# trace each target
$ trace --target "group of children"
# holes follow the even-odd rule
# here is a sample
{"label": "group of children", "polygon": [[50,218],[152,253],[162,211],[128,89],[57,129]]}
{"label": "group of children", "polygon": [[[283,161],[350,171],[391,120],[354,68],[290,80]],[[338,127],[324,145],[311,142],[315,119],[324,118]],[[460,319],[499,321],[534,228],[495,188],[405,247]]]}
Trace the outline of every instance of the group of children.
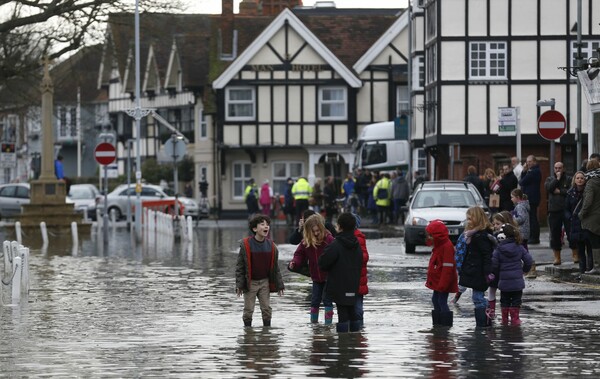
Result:
{"label": "group of children", "polygon": [[[457,293],[452,301],[456,303],[467,288],[471,288],[475,319],[478,327],[489,327],[495,317],[497,289],[500,289],[500,300],[502,320],[503,324],[520,325],[520,309],[522,302],[522,294],[525,287],[524,274],[534,270],[535,264],[527,248],[528,230],[528,201],[520,189],[514,189],[510,196],[516,208],[511,212],[504,211],[494,215],[491,222],[481,207],[475,206],[467,210],[467,222],[464,233],[459,236],[455,248],[449,238],[448,230],[441,220],[432,220],[426,228],[426,243],[433,246],[427,274],[426,287],[433,290],[432,303],[433,303],[432,318],[434,326],[453,326],[453,312],[449,309],[447,300],[450,293]],[[484,298],[487,289],[489,298]]]}
{"label": "group of children", "polygon": [[[334,231],[329,231],[322,216],[310,211],[306,211],[297,231],[291,237],[291,242],[298,245],[293,258],[288,267],[293,271],[302,266],[308,264],[312,285],[310,315],[310,322],[317,323],[321,302],[324,307],[325,324],[332,324],[333,316],[333,303],[336,304],[338,315],[337,332],[359,331],[363,324],[363,296],[368,293],[366,266],[369,258],[364,235],[358,228],[360,224],[360,217],[350,213],[343,213],[338,216]],[[236,291],[238,296],[244,296],[243,322],[245,326],[251,326],[256,298],[259,300],[264,326],[271,326],[270,292],[277,292],[282,296],[284,289],[281,273],[277,264],[278,254],[277,247],[268,237],[271,220],[267,215],[254,215],[249,222],[249,226],[255,236],[244,238],[240,247],[236,268]],[[298,242],[297,234],[301,234],[302,238]]]}
{"label": "group of children", "polygon": [[[500,289],[502,324],[520,325],[519,313],[525,284],[523,274],[534,270],[535,264],[527,249],[528,229],[528,201],[519,188],[510,193],[516,208],[511,213],[506,211],[495,214],[491,222],[481,207],[475,206],[468,209],[465,230],[460,236],[455,247],[450,240],[447,226],[440,220],[432,220],[426,228],[426,244],[433,247],[427,271],[426,287],[433,290],[433,326],[453,326],[453,314],[448,305],[448,294],[456,293],[453,302],[457,301],[467,288],[471,288],[476,325],[480,327],[490,326],[495,316],[497,289]],[[363,296],[368,293],[366,266],[369,258],[364,234],[360,230],[360,217],[351,213],[340,213],[334,229],[325,223],[323,216],[307,210],[289,241],[298,246],[288,268],[294,272],[307,263],[312,281],[310,316],[311,323],[318,322],[320,305],[324,306],[325,324],[332,324],[334,302],[338,311],[338,321],[336,328],[338,332],[359,331],[363,325]],[[257,214],[250,218],[249,227],[254,235],[243,239],[239,251],[236,268],[236,293],[244,298],[243,322],[245,326],[251,326],[256,301],[258,297],[264,326],[271,326],[270,292],[284,293],[284,285],[278,263],[278,251],[276,245],[268,238],[271,220],[267,215]],[[487,289],[489,298],[484,297]]]}

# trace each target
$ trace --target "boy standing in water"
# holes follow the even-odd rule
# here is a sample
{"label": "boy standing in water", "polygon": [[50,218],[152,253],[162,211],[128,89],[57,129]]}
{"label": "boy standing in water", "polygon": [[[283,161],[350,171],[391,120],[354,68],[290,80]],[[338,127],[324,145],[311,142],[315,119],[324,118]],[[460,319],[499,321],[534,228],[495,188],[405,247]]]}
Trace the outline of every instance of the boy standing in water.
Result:
{"label": "boy standing in water", "polygon": [[256,299],[258,298],[264,326],[271,326],[272,309],[270,305],[270,292],[276,292],[281,296],[284,292],[284,285],[278,263],[278,250],[273,241],[267,238],[269,232],[271,219],[266,215],[259,214],[252,217],[249,222],[249,227],[255,236],[244,238],[241,243],[236,266],[236,292],[238,297],[244,294],[244,303],[243,318],[244,326],[251,326]]}

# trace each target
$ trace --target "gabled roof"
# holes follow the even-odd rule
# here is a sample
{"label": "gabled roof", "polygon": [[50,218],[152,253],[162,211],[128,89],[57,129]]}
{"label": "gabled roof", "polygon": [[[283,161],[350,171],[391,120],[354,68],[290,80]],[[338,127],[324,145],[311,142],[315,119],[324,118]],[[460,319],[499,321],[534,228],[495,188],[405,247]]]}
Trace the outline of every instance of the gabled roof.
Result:
{"label": "gabled roof", "polygon": [[284,9],[269,25],[243,52],[212,84],[214,89],[222,89],[262,48],[287,22],[289,26],[305,39],[308,44],[348,83],[351,87],[358,88],[362,86],[361,80],[337,58],[332,51],[328,49],[322,41],[297,17],[288,9]]}
{"label": "gabled roof", "polygon": [[359,74],[363,72],[382,52],[409,24],[409,12],[405,11],[384,34],[383,33],[377,42],[373,44],[365,54],[354,64],[353,69]]}

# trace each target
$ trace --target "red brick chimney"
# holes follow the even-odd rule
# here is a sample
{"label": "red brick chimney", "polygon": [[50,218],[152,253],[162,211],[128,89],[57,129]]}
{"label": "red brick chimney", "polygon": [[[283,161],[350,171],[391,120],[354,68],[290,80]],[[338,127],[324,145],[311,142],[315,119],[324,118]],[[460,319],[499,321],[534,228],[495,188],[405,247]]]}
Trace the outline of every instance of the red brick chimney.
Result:
{"label": "red brick chimney", "polygon": [[240,15],[249,16],[254,16],[258,15],[258,5],[257,0],[243,0],[239,5],[239,13]]}
{"label": "red brick chimney", "polygon": [[233,0],[222,0],[222,11],[220,21],[221,45],[221,55],[232,54],[233,46],[232,47],[234,24],[234,16],[233,9],[234,7]]}

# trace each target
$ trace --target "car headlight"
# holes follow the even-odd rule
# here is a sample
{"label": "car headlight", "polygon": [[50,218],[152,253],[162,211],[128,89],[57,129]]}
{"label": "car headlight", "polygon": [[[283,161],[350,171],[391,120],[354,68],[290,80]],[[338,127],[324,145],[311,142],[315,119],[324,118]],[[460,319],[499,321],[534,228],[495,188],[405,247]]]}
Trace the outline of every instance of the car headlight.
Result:
{"label": "car headlight", "polygon": [[412,220],[412,225],[416,225],[427,226],[429,222],[429,221],[423,218],[417,217],[413,217]]}
{"label": "car headlight", "polygon": [[465,219],[459,224],[461,227],[465,227],[467,224],[467,219]]}

